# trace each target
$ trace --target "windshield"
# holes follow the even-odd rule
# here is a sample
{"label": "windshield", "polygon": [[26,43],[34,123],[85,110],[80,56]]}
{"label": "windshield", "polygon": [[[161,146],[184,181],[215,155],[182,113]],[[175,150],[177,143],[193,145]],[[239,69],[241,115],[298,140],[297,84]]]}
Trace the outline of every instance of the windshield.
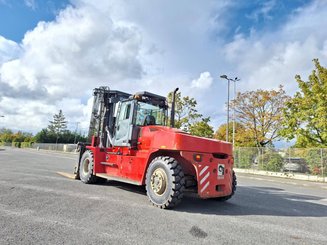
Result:
{"label": "windshield", "polygon": [[[166,124],[166,116],[167,110],[164,108],[160,107],[157,105],[148,104],[143,102],[137,102],[137,104],[136,125],[140,126],[151,125],[161,125],[165,126]],[[151,118],[150,122],[149,124],[149,120],[147,124],[146,120],[150,118]]]}

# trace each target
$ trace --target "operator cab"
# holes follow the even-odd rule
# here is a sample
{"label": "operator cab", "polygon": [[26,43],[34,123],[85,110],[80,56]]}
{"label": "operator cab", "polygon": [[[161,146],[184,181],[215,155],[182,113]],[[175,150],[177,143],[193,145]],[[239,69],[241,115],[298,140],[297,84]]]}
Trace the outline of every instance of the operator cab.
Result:
{"label": "operator cab", "polygon": [[115,131],[113,139],[113,146],[126,146],[135,147],[137,143],[138,134],[141,127],[155,125],[166,126],[168,117],[168,105],[165,97],[154,94],[145,91],[143,92],[139,92],[125,100],[120,101],[117,105],[116,112],[117,112],[116,116]]}
{"label": "operator cab", "polygon": [[167,103],[166,98],[158,95],[152,94],[148,92],[141,92],[134,95],[133,97],[136,102],[136,106],[135,125],[140,126],[156,125],[167,126],[167,115],[168,107]]}

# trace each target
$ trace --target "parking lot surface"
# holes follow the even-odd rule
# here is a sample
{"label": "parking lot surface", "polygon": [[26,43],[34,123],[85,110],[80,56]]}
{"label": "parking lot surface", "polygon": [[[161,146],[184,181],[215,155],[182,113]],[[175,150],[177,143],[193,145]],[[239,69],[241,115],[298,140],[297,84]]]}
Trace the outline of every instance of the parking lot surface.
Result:
{"label": "parking lot surface", "polygon": [[144,188],[112,181],[94,185],[87,185],[60,175],[56,172],[72,173],[76,157],[72,154],[6,148],[0,151],[0,244],[327,244],[327,184],[316,183],[242,174],[238,174],[238,185],[235,197],[224,203],[211,200],[201,200],[191,193],[187,193],[181,204],[173,210],[161,210],[152,206],[148,200]]}

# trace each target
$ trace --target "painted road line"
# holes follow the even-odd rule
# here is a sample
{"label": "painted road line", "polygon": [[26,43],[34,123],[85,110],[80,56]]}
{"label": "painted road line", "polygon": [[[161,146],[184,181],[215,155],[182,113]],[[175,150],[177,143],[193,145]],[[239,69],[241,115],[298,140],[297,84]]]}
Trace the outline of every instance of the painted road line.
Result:
{"label": "painted road line", "polygon": [[65,172],[56,172],[57,174],[71,179],[75,179],[75,175],[73,174],[72,174]]}

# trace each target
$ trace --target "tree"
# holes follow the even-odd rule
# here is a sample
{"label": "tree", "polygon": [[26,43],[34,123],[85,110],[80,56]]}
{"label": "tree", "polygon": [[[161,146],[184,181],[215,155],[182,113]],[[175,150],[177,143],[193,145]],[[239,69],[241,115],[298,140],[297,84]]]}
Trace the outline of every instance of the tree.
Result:
{"label": "tree", "polygon": [[283,114],[282,110],[289,99],[281,85],[278,90],[262,90],[250,91],[242,93],[238,93],[236,99],[231,102],[232,108],[235,108],[236,120],[243,125],[246,129],[250,131],[254,138],[255,145],[258,147],[264,147],[272,144],[273,141],[279,138],[280,123],[283,118]]}
{"label": "tree", "polygon": [[[254,147],[256,146],[255,142],[255,138],[253,134],[253,133],[240,123],[239,122],[235,122],[235,133],[234,138],[235,142],[235,146],[242,147]],[[225,123],[221,125],[220,125],[214,135],[214,138],[220,140],[226,140],[226,130],[227,124]],[[232,139],[233,135],[232,137],[233,131],[229,130],[229,139]],[[231,121],[229,124],[229,129],[233,128],[233,124]]]}
{"label": "tree", "polygon": [[19,131],[13,135],[13,142],[31,142],[32,140],[33,135],[30,133]]}
{"label": "tree", "polygon": [[[202,115],[198,113],[196,107],[197,103],[195,99],[188,96],[183,97],[181,96],[181,92],[177,92],[179,93],[176,93],[175,104],[175,127],[183,130],[187,132],[189,132],[190,128],[191,125],[199,120],[202,116]],[[168,103],[171,104],[172,102],[172,97],[173,93],[171,92],[170,92],[167,97],[168,97]]]}
{"label": "tree", "polygon": [[67,121],[65,121],[65,117],[62,111],[63,110],[59,110],[59,113],[53,115],[53,121],[49,121],[50,123],[48,127],[49,131],[55,133],[55,134],[59,134],[63,132],[67,129]]}
{"label": "tree", "polygon": [[3,142],[9,143],[14,142],[31,142],[32,140],[33,135],[30,133],[19,131],[15,133],[12,130],[3,128],[1,129],[0,130],[0,141]]}
{"label": "tree", "polygon": [[304,156],[309,165],[310,171],[312,174],[317,175],[322,174],[326,175],[326,171],[327,155],[327,149],[325,149],[319,148],[321,149],[315,148],[311,148],[313,149],[306,149],[306,153],[305,156]]}
{"label": "tree", "polygon": [[[175,127],[183,130],[193,135],[210,138],[214,137],[213,136],[213,128],[209,125],[210,117],[204,118],[203,119],[202,114],[199,114],[196,108],[197,102],[195,99],[188,96],[182,97],[181,92],[177,92],[175,99]],[[168,103],[171,104],[172,100],[173,93],[171,92],[167,95]]]}
{"label": "tree", "polygon": [[57,143],[60,136],[66,131],[67,127],[67,121],[65,121],[65,117],[62,111],[63,110],[59,110],[59,113],[54,115],[53,117],[53,121],[49,121],[50,123],[48,127],[50,134],[55,134],[56,136],[56,143]]}
{"label": "tree", "polygon": [[47,129],[42,129],[41,131],[37,133],[34,137],[34,141],[40,143],[58,143],[57,135],[49,130]]}
{"label": "tree", "polygon": [[12,130],[3,128],[0,131],[0,140],[1,142],[5,142],[7,143],[12,142],[14,137],[13,134]]}
{"label": "tree", "polygon": [[282,134],[289,139],[297,138],[296,145],[298,147],[327,147],[327,69],[321,66],[318,59],[314,59],[315,69],[309,77],[309,81],[306,82],[301,79],[300,75],[296,75],[295,78],[301,91],[296,93],[292,99],[286,103],[286,107],[284,111],[285,119],[283,122],[284,127]]}
{"label": "tree", "polygon": [[209,125],[210,117],[206,117],[208,118],[202,118],[202,120],[194,123],[195,124],[190,125],[190,133],[193,135],[210,138],[214,137],[213,136],[214,131],[212,127],[212,126]]}
{"label": "tree", "polygon": [[43,129],[35,135],[34,140],[35,142],[42,143],[74,143],[76,136],[76,141],[84,142],[88,141],[86,140],[88,139],[80,134],[77,134],[68,130],[65,130],[60,136],[60,138],[57,138],[57,135],[47,129]]}

